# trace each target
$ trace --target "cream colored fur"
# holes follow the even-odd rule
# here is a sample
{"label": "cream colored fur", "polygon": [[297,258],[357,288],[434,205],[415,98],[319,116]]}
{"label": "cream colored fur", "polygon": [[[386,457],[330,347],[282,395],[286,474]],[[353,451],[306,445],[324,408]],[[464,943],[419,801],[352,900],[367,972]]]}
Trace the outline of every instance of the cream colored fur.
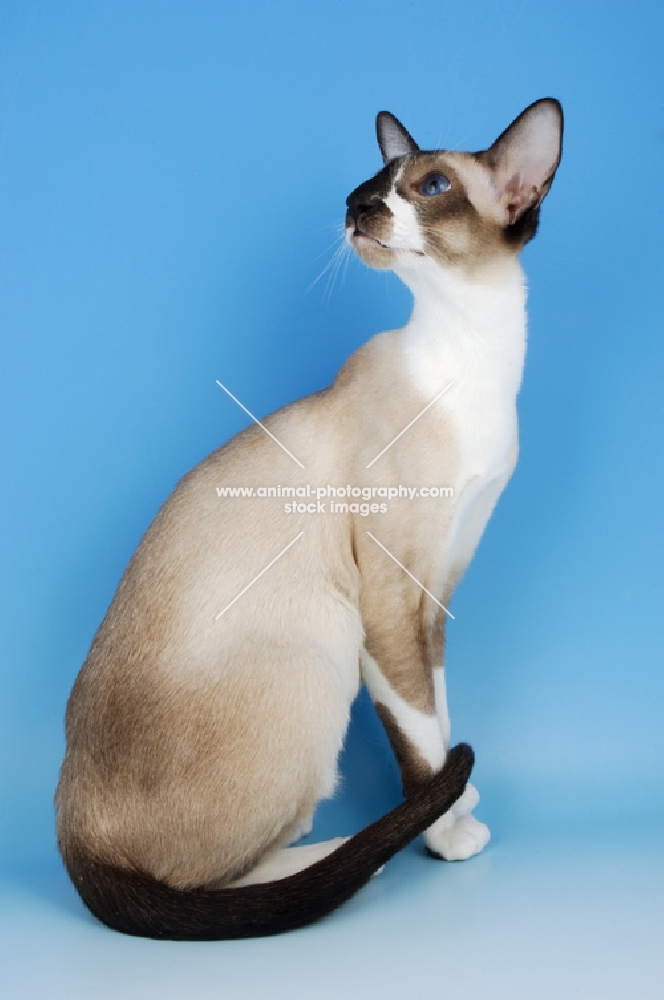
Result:
{"label": "cream colored fur", "polygon": [[[254,424],[186,475],[149,528],[121,582],[72,693],[67,716],[68,746],[57,796],[59,837],[64,854],[74,841],[105,862],[137,867],[178,888],[280,878],[324,855],[337,843],[286,849],[310,823],[315,804],[335,790],[338,758],[362,674],[377,705],[388,712],[404,755],[403,779],[441,768],[450,742],[442,658],[442,610],[370,539],[369,531],[442,603],[448,602],[517,459],[516,396],[520,385],[525,347],[525,285],[514,247],[502,244],[496,221],[518,210],[505,207],[511,176],[508,161],[495,166],[468,154],[421,154],[453,178],[461,209],[442,222],[428,222],[415,192],[419,159],[414,152],[394,174],[373,234],[350,217],[347,237],[368,264],[392,267],[414,292],[413,315],[404,328],[376,336],[348,360],[331,387],[271,415],[263,423],[304,466],[304,470]],[[250,500],[217,496],[219,485],[255,486],[291,484],[454,486],[453,498],[391,501],[385,514],[285,514],[283,499]],[[426,835],[430,849],[451,859],[467,857],[484,847],[489,832],[470,815],[479,797],[470,785],[463,797]],[[519,179],[518,190],[548,191],[557,123],[542,109],[536,114],[539,142],[547,147],[542,177]],[[373,465],[372,461],[451,379],[451,389]],[[217,616],[301,531],[303,536],[217,620]],[[390,136],[403,152],[410,144],[390,122]],[[540,162],[527,141],[527,164]]]}

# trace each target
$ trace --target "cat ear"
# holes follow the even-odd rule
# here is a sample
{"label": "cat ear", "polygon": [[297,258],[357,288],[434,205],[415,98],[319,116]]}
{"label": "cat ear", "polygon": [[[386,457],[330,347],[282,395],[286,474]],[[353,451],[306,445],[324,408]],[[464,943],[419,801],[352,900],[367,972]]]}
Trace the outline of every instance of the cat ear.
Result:
{"label": "cat ear", "polygon": [[548,192],[561,157],[562,147],[563,117],[561,104],[551,97],[538,101],[526,108],[486,151],[480,155],[481,160],[490,167],[492,175],[492,184],[496,195],[501,220],[506,226],[515,222],[529,209],[538,206]]}
{"label": "cat ear", "polygon": [[382,111],[377,115],[376,128],[378,141],[385,164],[397,157],[417,152],[419,148],[409,133],[398,120],[390,112]]}

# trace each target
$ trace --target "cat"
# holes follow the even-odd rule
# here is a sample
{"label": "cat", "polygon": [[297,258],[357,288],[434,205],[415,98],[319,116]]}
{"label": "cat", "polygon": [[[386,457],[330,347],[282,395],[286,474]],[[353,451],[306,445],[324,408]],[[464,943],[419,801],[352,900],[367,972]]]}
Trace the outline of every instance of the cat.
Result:
{"label": "cat", "polygon": [[[130,562],[72,690],[66,714],[67,748],[56,795],[58,846],[74,885],[91,912],[112,928],[131,934],[178,939],[217,939],[272,934],[303,925],[331,911],[369,880],[393,854],[422,832],[428,852],[449,860],[466,859],[486,846],[490,831],[472,815],[479,794],[468,782],[474,755],[465,743],[451,750],[442,650],[447,606],[517,460],[516,399],[522,376],[526,338],[525,281],[517,254],[536,232],[540,208],[561,159],[563,118],[560,103],[548,97],[531,105],[483,152],[421,151],[402,124],[387,111],[377,115],[377,135],[385,166],[347,198],[346,240],[369,267],[393,270],[414,293],[413,313],[404,328],[379,334],[352,355],[329,387],[256,421],[185,476],[155,518]],[[310,830],[316,802],[333,794],[350,708],[363,680],[369,691],[399,764],[406,801],[357,835],[312,845],[288,846]],[[232,495],[253,488],[254,497]]]}

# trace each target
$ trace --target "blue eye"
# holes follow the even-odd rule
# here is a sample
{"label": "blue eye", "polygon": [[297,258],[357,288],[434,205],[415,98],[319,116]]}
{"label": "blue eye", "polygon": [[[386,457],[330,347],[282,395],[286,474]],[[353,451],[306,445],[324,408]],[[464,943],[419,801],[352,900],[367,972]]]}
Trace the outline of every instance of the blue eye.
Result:
{"label": "blue eye", "polygon": [[450,182],[442,173],[433,173],[426,176],[419,184],[418,189],[420,194],[427,197],[435,196],[446,192],[451,186]]}

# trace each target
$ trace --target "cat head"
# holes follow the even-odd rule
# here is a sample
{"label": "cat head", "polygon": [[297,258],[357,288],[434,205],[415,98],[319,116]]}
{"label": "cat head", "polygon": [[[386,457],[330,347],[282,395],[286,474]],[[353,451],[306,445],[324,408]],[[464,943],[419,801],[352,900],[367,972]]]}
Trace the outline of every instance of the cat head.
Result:
{"label": "cat head", "polygon": [[385,166],[375,176],[355,189],[347,199],[346,237],[363,261],[374,268],[391,269],[404,276],[432,263],[472,271],[505,257],[515,256],[536,233],[541,202],[549,190],[561,157],[563,121],[561,104],[553,98],[541,99],[524,110],[487,150],[474,153],[438,150],[422,152],[404,126],[388,111],[377,115],[377,135]]}

